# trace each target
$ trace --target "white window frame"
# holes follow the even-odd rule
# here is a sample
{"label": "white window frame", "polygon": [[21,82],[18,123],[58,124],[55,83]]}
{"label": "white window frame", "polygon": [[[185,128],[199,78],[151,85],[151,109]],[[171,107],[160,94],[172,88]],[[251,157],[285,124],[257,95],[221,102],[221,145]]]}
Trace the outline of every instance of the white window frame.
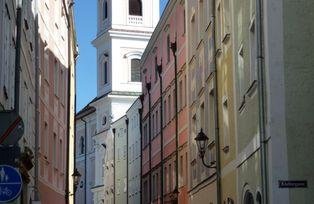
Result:
{"label": "white window frame", "polygon": [[131,52],[130,52],[124,55],[124,59],[125,58],[127,59],[128,75],[128,83],[141,83],[141,78],[138,82],[136,81],[132,81],[132,75],[131,64],[131,60],[136,59],[141,60],[142,55],[143,53],[139,51],[133,51]]}

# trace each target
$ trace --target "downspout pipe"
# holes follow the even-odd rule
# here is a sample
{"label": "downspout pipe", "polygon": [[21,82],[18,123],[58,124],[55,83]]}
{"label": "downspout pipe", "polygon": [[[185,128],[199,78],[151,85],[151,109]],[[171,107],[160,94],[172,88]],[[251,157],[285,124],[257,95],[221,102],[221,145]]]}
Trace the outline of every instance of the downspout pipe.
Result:
{"label": "downspout pipe", "polygon": [[[70,197],[69,178],[69,170],[70,150],[70,141],[69,143],[70,137],[70,130],[71,124],[70,126],[71,121],[70,116],[71,118],[71,71],[72,67],[71,62],[71,23],[69,13],[69,9],[73,6],[73,2],[71,2],[68,7],[65,1],[66,0],[62,0],[62,2],[65,12],[65,14],[67,22],[67,27],[68,33],[67,31],[68,37],[68,72],[67,85],[68,89],[67,96],[67,138],[66,147],[67,151],[66,162],[66,175],[65,196],[65,203],[68,204],[69,202]],[[73,173],[76,166],[74,161],[74,165]],[[74,196],[75,198],[75,192],[73,192]],[[74,190],[74,185],[73,188]]]}
{"label": "downspout pipe", "polygon": [[[81,120],[82,121],[84,122],[84,198],[86,204],[87,202],[87,124],[86,119],[85,121],[82,117]],[[74,199],[75,201],[75,198]]]}
{"label": "downspout pipe", "polygon": [[216,6],[215,1],[212,1],[212,10],[211,14],[212,28],[212,34],[213,32],[212,38],[213,46],[214,66],[214,71],[213,69],[214,75],[214,91],[215,103],[214,107],[215,117],[215,139],[216,159],[216,178],[217,198],[217,203],[220,204],[222,203],[221,194],[221,176],[220,178],[221,172],[220,155],[219,124],[218,119],[219,121],[218,102],[218,89],[217,68],[217,59],[215,53],[216,55],[216,36],[215,38],[216,30],[216,21],[215,17],[216,13]]}
{"label": "downspout pipe", "polygon": [[35,32],[34,30],[35,36],[35,147],[34,164],[35,168],[34,169],[35,178],[34,179],[34,201],[40,201],[39,196],[39,168],[38,161],[39,163],[39,158],[38,154],[39,150],[39,114],[40,116],[39,107],[39,95],[40,91],[39,80],[40,71],[39,66],[39,32],[38,11],[38,0],[35,0]]}
{"label": "downspout pipe", "polygon": [[177,202],[178,204],[179,202],[179,173],[178,169],[179,169],[178,165],[179,161],[178,160],[178,156],[179,152],[178,151],[179,145],[178,126],[178,105],[177,98],[178,93],[177,88],[178,83],[177,82],[177,54],[176,56],[177,48],[177,40],[175,35],[175,42],[170,44],[172,45],[169,47],[171,48],[174,58],[174,68],[175,86],[175,132],[176,154],[176,186],[174,192],[176,196]]}
{"label": "downspout pipe", "polygon": [[16,29],[16,47],[15,63],[15,84],[14,103],[14,109],[17,114],[19,114],[19,106],[20,86],[20,81],[21,61],[21,41],[22,23],[23,13],[22,9],[24,4],[24,1],[22,0],[18,0],[17,3],[17,11],[16,16],[17,14]]}
{"label": "downspout pipe", "polygon": [[126,190],[126,196],[127,204],[129,203],[129,195],[128,197],[129,193],[129,151],[128,153],[129,147],[129,140],[128,142],[129,138],[129,119],[127,116],[125,120],[126,126],[126,148],[127,146],[126,155],[126,183],[127,181]]}
{"label": "downspout pipe", "polygon": [[163,155],[163,118],[163,91],[162,82],[163,84],[162,77],[162,61],[161,59],[161,64],[157,66],[157,69],[159,77],[160,93],[160,157],[161,167],[160,172],[161,178],[160,182],[161,182],[160,200],[161,204],[163,204],[164,200],[164,179],[164,174],[163,170],[164,166]]}
{"label": "downspout pipe", "polygon": [[152,173],[152,165],[151,158],[152,160],[151,145],[151,138],[152,140],[151,133],[151,92],[150,94],[151,87],[151,83],[149,82],[147,83],[146,84],[146,88],[148,92],[149,108],[148,115],[149,113],[149,170],[150,168],[149,175],[149,182],[150,186],[149,191],[149,198],[150,204],[152,201],[152,179],[151,181]]}
{"label": "downspout pipe", "polygon": [[143,105],[144,95],[142,95],[144,94],[140,95],[141,107],[142,108],[138,109],[139,113],[139,117],[140,133],[140,152],[141,150],[140,158],[141,156],[140,161],[140,203],[143,203],[142,196],[142,172],[143,172],[142,168],[143,164],[142,157],[143,153],[142,155],[143,145],[143,139],[142,135],[143,137],[142,124],[142,119],[143,107],[142,109]]}
{"label": "downspout pipe", "polygon": [[113,153],[114,165],[113,178],[113,182],[114,188],[113,186],[114,190],[113,195],[114,204],[115,204],[116,199],[115,198],[116,189],[115,188],[115,182],[116,184],[115,179],[116,175],[115,171],[117,170],[115,170],[116,166],[115,149],[115,145],[116,141],[115,143],[116,135],[116,129],[114,128],[112,129],[113,135]]}
{"label": "downspout pipe", "polygon": [[257,45],[257,58],[258,88],[258,94],[259,116],[259,120],[260,142],[260,154],[261,160],[260,158],[261,177],[262,203],[268,204],[268,198],[268,185],[267,180],[268,182],[267,165],[267,141],[265,131],[266,118],[265,113],[266,113],[265,106],[265,79],[264,60],[263,37],[263,11],[262,7],[263,3],[263,0],[256,0],[256,27],[257,33],[256,31]]}

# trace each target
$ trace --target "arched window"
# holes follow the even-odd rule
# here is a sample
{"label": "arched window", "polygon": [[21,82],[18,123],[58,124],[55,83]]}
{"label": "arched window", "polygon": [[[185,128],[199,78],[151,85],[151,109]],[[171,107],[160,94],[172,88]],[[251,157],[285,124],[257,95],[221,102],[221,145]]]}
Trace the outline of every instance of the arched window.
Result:
{"label": "arched window", "polygon": [[257,204],[261,204],[262,202],[262,197],[260,192],[257,192],[256,199]]}
{"label": "arched window", "polygon": [[103,70],[104,84],[107,84],[108,82],[108,63],[106,60],[103,65]]}
{"label": "arched window", "polygon": [[85,140],[84,142],[84,137],[81,137],[80,140],[80,154],[84,154],[85,148],[85,142],[84,144]]}
{"label": "arched window", "polygon": [[129,15],[142,16],[142,1],[140,0],[129,0]]}
{"label": "arched window", "polygon": [[140,82],[140,59],[131,59],[131,81],[134,82]]}
{"label": "arched window", "polygon": [[108,4],[107,0],[104,0],[103,5],[102,4],[103,11],[102,16],[103,14],[103,20],[104,20],[108,18]]}
{"label": "arched window", "polygon": [[245,193],[244,198],[244,204],[254,204],[254,199],[252,194],[248,189]]}

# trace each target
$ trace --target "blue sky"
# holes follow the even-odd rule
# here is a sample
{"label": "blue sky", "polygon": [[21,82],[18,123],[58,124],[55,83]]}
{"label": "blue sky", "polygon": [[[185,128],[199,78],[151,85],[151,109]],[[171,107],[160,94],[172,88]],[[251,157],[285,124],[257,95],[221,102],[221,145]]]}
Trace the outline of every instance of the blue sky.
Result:
{"label": "blue sky", "polygon": [[[77,69],[76,77],[77,95],[76,97],[77,101],[77,112],[81,109],[87,104],[95,97],[97,93],[96,58],[96,49],[92,46],[91,41],[95,38],[96,34],[96,19],[97,15],[96,4],[96,0],[75,0],[75,21],[76,27],[77,37],[79,48],[79,56],[76,69]],[[168,0],[160,0],[160,8],[162,12]]]}

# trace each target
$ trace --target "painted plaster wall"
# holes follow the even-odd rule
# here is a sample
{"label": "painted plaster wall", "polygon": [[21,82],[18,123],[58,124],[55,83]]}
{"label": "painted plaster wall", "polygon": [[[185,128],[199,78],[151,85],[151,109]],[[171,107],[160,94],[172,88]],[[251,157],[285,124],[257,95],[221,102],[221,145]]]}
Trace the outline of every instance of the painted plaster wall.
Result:
{"label": "painted plaster wall", "polygon": [[[67,101],[66,97],[69,90],[74,91],[74,70],[71,69],[71,87],[66,88],[68,71],[68,60],[67,56],[68,50],[67,28],[65,16],[62,13],[62,1],[57,1],[53,5],[48,2],[38,1],[39,37],[38,41],[39,45],[39,63],[40,71],[39,114],[40,120],[39,129],[39,155],[39,172],[40,198],[47,203],[51,202],[51,198],[55,198],[56,203],[64,202],[65,196],[66,168],[66,159],[67,157],[65,148],[67,140],[66,136],[67,132]],[[25,127],[25,135],[20,142],[21,150],[24,151],[24,147],[29,147],[34,152],[35,124],[35,36],[34,28],[35,24],[35,2],[23,1],[22,16],[21,52],[20,101],[20,114],[23,119]],[[10,36],[14,30],[9,20],[4,26],[8,32],[0,34],[0,43],[6,38],[6,45],[1,44],[2,48],[6,52],[5,56],[1,51],[1,69],[1,90],[0,105],[7,109],[13,108],[13,90],[14,64],[9,64],[14,61],[15,53],[8,49],[9,44],[12,48],[15,40],[14,36]],[[15,22],[16,5],[14,1],[1,1],[1,7],[3,12],[1,12],[1,20],[10,15],[11,22]],[[70,111],[71,115],[70,136],[73,142],[74,124],[74,95],[71,95]],[[25,188],[23,194],[27,195],[22,202],[25,203],[33,199],[33,191]],[[2,101],[4,93],[3,85],[6,85],[6,90],[10,89],[5,103]],[[33,185],[34,168],[28,173],[31,177],[30,185]],[[8,12],[4,11],[5,5],[7,3]],[[56,72],[53,71],[56,63],[58,67]],[[6,70],[8,64],[12,69]],[[48,58],[44,57],[44,51],[48,56]],[[58,83],[54,82],[54,78],[57,78]],[[74,54],[71,58],[74,69],[73,60]],[[73,167],[73,160],[71,160],[71,167]],[[56,84],[60,85],[55,90]],[[74,192],[70,186],[70,192]],[[6,78],[10,75],[11,79]],[[72,55],[75,52],[71,50]],[[73,150],[73,146],[69,147]],[[10,54],[9,59],[7,54]]]}
{"label": "painted plaster wall", "polygon": [[[144,148],[142,151],[143,159],[143,181],[148,181],[148,186],[152,191],[152,203],[160,202],[160,197],[161,191],[160,186],[161,172],[160,168],[161,164],[160,145],[161,140],[159,131],[163,131],[164,142],[163,147],[163,151],[164,167],[169,170],[163,172],[164,182],[164,199],[166,203],[173,199],[171,195],[176,186],[175,149],[175,131],[174,88],[174,58],[171,50],[167,48],[169,39],[169,43],[177,41],[178,83],[178,101],[181,106],[178,106],[179,128],[179,157],[186,158],[187,128],[187,122],[186,99],[184,105],[181,98],[179,98],[179,84],[181,81],[182,95],[183,99],[186,95],[184,87],[186,86],[185,69],[185,41],[184,18],[184,1],[171,1],[168,5],[156,28],[148,45],[144,52],[141,62],[142,66],[142,89],[144,94],[143,109],[143,124],[148,124],[149,111],[151,111],[151,127],[147,127],[151,130],[151,148],[150,150],[148,144],[143,144]],[[187,192],[186,188],[187,180],[180,179],[179,182],[179,199],[181,204],[187,202]],[[160,81],[156,69],[156,64],[162,64],[163,102],[160,101]],[[149,110],[148,95],[146,87],[146,82],[151,82],[151,110]],[[164,124],[160,128],[160,120],[161,114],[163,115]],[[185,166],[186,160],[184,159],[178,166]],[[164,105],[163,106],[164,113],[160,113],[160,104]],[[149,138],[148,132],[143,132],[143,137]],[[182,167],[182,172],[179,172],[180,175],[187,171]],[[151,174],[151,186],[149,183],[149,174]],[[149,194],[143,198],[147,201]],[[152,169],[148,169],[150,161]],[[151,160],[148,155],[151,150]],[[168,102],[165,108],[164,101]]]}
{"label": "painted plaster wall", "polygon": [[141,139],[140,126],[139,109],[141,108],[141,104],[140,99],[137,99],[126,113],[127,118],[129,118],[129,122],[128,135],[129,133],[128,142],[128,159],[127,163],[128,167],[128,193],[129,191],[128,198],[128,203],[133,204],[141,203],[140,196],[141,191],[140,187],[141,177],[140,172],[141,174],[141,150],[140,145]]}
{"label": "painted plaster wall", "polygon": [[[76,203],[81,204],[85,203],[85,181],[86,183],[86,199],[87,203],[92,203],[93,199],[91,188],[94,187],[95,181],[95,152],[94,145],[95,141],[94,141],[93,137],[96,131],[96,127],[95,114],[91,114],[83,119],[87,121],[87,134],[85,137],[85,123],[81,120],[76,120],[76,138],[77,138],[75,143],[76,147],[76,167],[82,176],[76,192],[76,198],[75,196]],[[84,153],[81,152],[81,137],[85,138],[84,139]],[[85,152],[86,154],[86,167],[85,164]],[[86,142],[87,146],[85,146],[85,139],[87,140]],[[85,167],[87,174],[85,176]]]}
{"label": "painted plaster wall", "polygon": [[314,92],[313,88],[314,84],[314,55],[312,51],[314,46],[313,34],[314,32],[314,24],[312,20],[314,17],[314,2],[310,1],[291,1],[283,0],[283,42],[284,54],[283,52],[284,68],[285,103],[286,123],[286,132],[288,155],[288,164],[289,180],[307,180],[309,187],[304,189],[290,189],[289,197],[291,203],[307,203],[312,201],[314,197],[314,189],[310,187],[314,184],[314,176],[311,170],[314,164],[314,159],[307,156],[314,154],[314,150],[312,146],[314,143],[314,139],[313,135],[314,131],[313,115],[314,111]]}
{"label": "painted plaster wall", "polygon": [[114,141],[115,149],[115,182],[114,180],[115,186],[115,202],[118,203],[126,203],[127,201],[127,179],[126,177],[127,163],[126,159],[128,150],[126,144],[127,146],[127,136],[126,121],[126,117],[124,116],[118,120],[113,123],[112,124],[112,128],[115,128],[116,130]]}

